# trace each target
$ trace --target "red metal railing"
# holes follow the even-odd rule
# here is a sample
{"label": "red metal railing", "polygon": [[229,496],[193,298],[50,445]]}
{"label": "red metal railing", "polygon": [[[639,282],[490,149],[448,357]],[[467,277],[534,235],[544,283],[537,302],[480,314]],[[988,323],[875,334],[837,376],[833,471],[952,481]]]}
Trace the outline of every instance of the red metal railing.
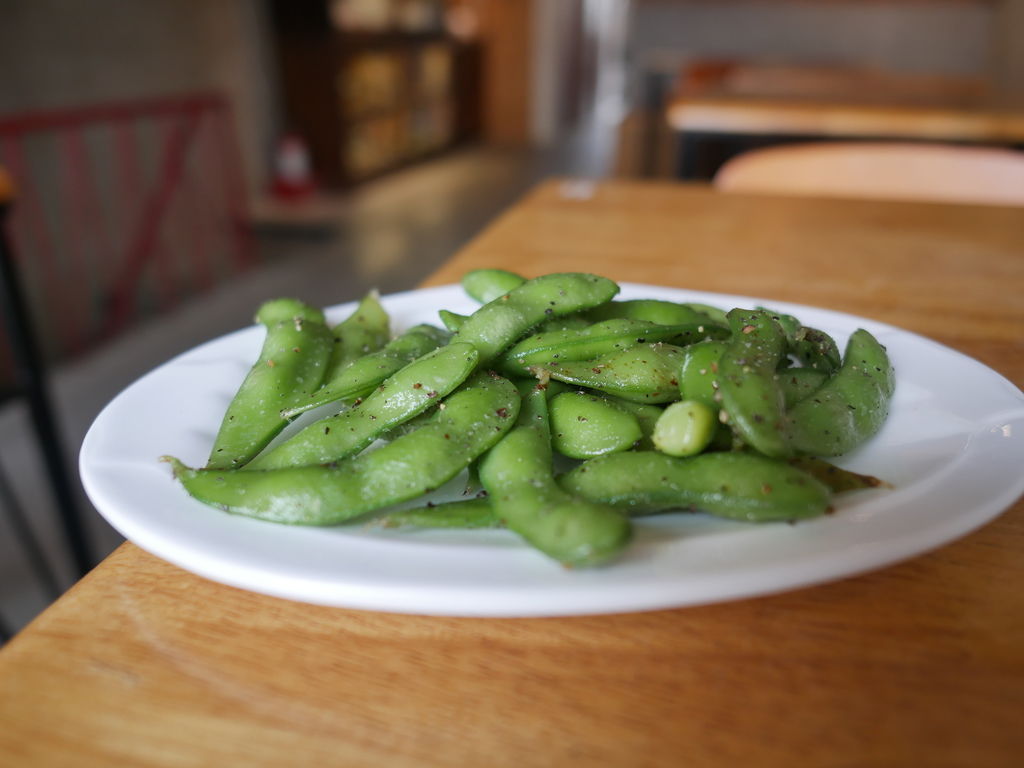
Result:
{"label": "red metal railing", "polygon": [[[0,161],[15,178],[19,196],[9,221],[20,273],[46,356],[52,359],[73,356],[121,332],[145,316],[169,310],[179,302],[252,265],[253,250],[247,224],[245,188],[230,106],[220,94],[198,95],[29,113],[0,118]],[[0,376],[10,356],[0,338]]]}

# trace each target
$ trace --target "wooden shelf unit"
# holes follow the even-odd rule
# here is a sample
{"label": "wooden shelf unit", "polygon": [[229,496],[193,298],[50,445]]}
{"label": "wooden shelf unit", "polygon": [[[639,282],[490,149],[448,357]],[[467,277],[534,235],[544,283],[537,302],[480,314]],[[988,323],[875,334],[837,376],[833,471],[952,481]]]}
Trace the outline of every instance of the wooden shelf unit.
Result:
{"label": "wooden shelf unit", "polygon": [[440,28],[429,31],[372,31],[339,29],[331,22],[328,0],[276,0],[272,4],[272,18],[288,130],[301,136],[308,143],[318,183],[329,189],[346,188],[429,157],[433,157],[480,135],[479,51],[476,45],[455,40]]}

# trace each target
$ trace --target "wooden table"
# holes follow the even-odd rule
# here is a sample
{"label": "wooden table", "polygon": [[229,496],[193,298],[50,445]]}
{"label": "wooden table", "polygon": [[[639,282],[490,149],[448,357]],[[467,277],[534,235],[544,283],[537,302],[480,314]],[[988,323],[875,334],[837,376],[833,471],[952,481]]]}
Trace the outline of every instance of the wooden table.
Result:
{"label": "wooden table", "polygon": [[[976,533],[922,557],[875,573],[773,597],[671,611],[561,619],[487,620],[402,616],[316,607],[270,598],[205,581],[125,544],[0,652],[0,764],[16,766],[366,765],[383,766],[661,765],[670,766],[1019,766],[1024,748],[1024,502],[1009,511]],[[586,268],[613,277],[817,304],[865,315],[927,334],[980,359],[1019,384],[1024,380],[1024,221],[1018,209],[728,196],[695,187],[617,183],[563,186],[553,182],[536,190],[436,273],[429,284],[453,282],[469,267],[504,266],[529,274]]]}
{"label": "wooden table", "polygon": [[1024,146],[1024,110],[1018,105],[1008,105],[956,79],[898,76],[886,73],[806,68],[739,67],[737,72],[727,66],[721,73],[700,77],[684,69],[678,91],[667,105],[666,120],[677,136],[677,174],[681,179],[709,178],[721,160],[744,149],[786,142],[832,140],[903,140],[966,143],[1017,147]]}

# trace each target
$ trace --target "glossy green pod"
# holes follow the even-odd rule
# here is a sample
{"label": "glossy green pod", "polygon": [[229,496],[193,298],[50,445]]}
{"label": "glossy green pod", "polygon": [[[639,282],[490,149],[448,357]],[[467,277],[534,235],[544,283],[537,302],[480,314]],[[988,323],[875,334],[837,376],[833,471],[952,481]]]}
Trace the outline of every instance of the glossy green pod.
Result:
{"label": "glossy green pod", "polygon": [[635,300],[615,301],[589,311],[587,315],[594,323],[615,318],[634,319],[662,325],[693,325],[708,324],[711,319],[708,314],[685,304],[655,299],[633,299]]}
{"label": "glossy green pod", "polygon": [[733,431],[748,445],[767,456],[779,458],[793,455],[785,431],[784,399],[775,373],[786,352],[786,337],[778,322],[767,311],[735,309],[728,313],[732,334],[730,341],[718,362],[719,390],[721,397],[721,406]]}
{"label": "glossy green pod", "polygon": [[819,516],[829,509],[831,495],[828,487],[807,473],[785,462],[746,452],[705,453],[689,458],[678,458],[655,452],[624,452],[589,460],[560,478],[561,485],[569,492],[597,502],[614,505],[636,515],[676,510],[704,511],[720,517],[751,522],[787,521]]}
{"label": "glossy green pod", "polygon": [[661,342],[670,342],[676,345],[692,344],[722,330],[706,324],[660,325],[644,321],[618,318],[596,323],[582,329],[571,329],[538,333],[530,336],[515,344],[495,362],[497,369],[511,375],[522,375],[530,366],[589,360],[639,344]]}
{"label": "glossy green pod", "polygon": [[388,528],[404,527],[434,529],[476,529],[505,528],[504,524],[487,498],[483,497],[441,503],[393,511],[377,517],[374,522]]}
{"label": "glossy green pod", "polygon": [[789,460],[790,464],[812,475],[829,487],[833,493],[841,493],[878,488],[888,488],[892,486],[878,477],[854,472],[837,466],[820,458],[805,456],[798,456]]}
{"label": "glossy green pod", "polygon": [[683,399],[699,401],[709,408],[717,410],[720,406],[718,368],[720,359],[728,344],[722,341],[706,341],[684,347],[678,378],[680,394]]}
{"label": "glossy green pod", "polygon": [[517,425],[480,461],[479,476],[497,515],[507,526],[540,551],[568,567],[583,567],[604,563],[618,555],[631,539],[631,524],[624,515],[609,506],[578,499],[563,491],[554,480],[546,396],[542,389],[528,387]]}
{"label": "glossy green pod", "polygon": [[314,392],[303,402],[285,410],[282,414],[289,418],[316,407],[339,401],[351,401],[368,395],[387,378],[411,362],[446,343],[450,337],[448,333],[430,325],[423,324],[415,326],[386,344],[383,348],[352,361],[345,370],[328,383]]}
{"label": "glossy green pod", "polygon": [[452,333],[457,332],[468,318],[468,316],[459,314],[443,309],[438,312],[440,319],[447,330]]}
{"label": "glossy green pod", "polygon": [[259,358],[250,370],[229,405],[214,441],[207,464],[211,468],[228,468],[244,466],[278,434],[289,421],[280,412],[306,399],[320,386],[324,378],[333,345],[333,338],[321,311],[293,299],[279,299],[265,303],[257,313],[257,320],[266,326],[267,331]]}
{"label": "glossy green pod", "polygon": [[678,372],[683,353],[680,348],[665,344],[658,343],[637,345],[588,361],[568,362],[561,364],[532,367],[535,375],[544,376],[570,384],[589,388],[635,402],[646,403],[664,403],[680,399],[678,384]]}
{"label": "glossy green pod", "polygon": [[828,375],[822,371],[810,368],[788,368],[777,372],[776,377],[781,388],[786,409],[791,408],[817,391],[828,379]]}
{"label": "glossy green pod", "polygon": [[470,342],[480,351],[481,365],[487,365],[528,331],[546,320],[574,313],[603,304],[617,294],[619,289],[615,283],[603,277],[582,273],[565,273],[548,275],[532,279],[478,309],[462,325],[453,340]]}
{"label": "glossy green pod", "polygon": [[526,278],[507,270],[495,269],[477,269],[466,272],[461,281],[462,287],[470,297],[483,304],[487,303],[517,288],[526,282]]}
{"label": "glossy green pod", "polygon": [[472,344],[458,343],[436,349],[408,364],[383,382],[358,406],[312,423],[296,434],[250,462],[246,469],[253,470],[320,464],[337,461],[360,451],[389,430],[416,417],[455,389],[473,372],[479,356]]}
{"label": "glossy green pod", "polygon": [[583,459],[629,449],[642,438],[643,433],[637,418],[625,410],[617,407],[604,398],[580,392],[565,392],[550,399],[549,412],[553,448],[569,458]]}
{"label": "glossy green pod", "polygon": [[364,355],[379,350],[390,340],[390,318],[380,302],[377,291],[371,291],[360,302],[350,316],[333,327],[334,345],[323,385],[328,386],[352,363]]}
{"label": "glossy green pod", "polygon": [[886,420],[895,385],[894,371],[885,348],[866,330],[858,329],[849,338],[841,368],[811,395],[797,404],[789,413],[788,436],[791,444],[797,452],[817,456],[836,456],[850,452],[876,434]]}
{"label": "glossy green pod", "polygon": [[333,464],[252,471],[191,469],[172,457],[164,457],[188,493],[196,499],[227,512],[279,523],[320,526],[338,524],[379,508],[407,501],[435,490],[466,468],[474,459],[495,444],[514,425],[521,401],[515,386],[505,379],[480,373],[447,398],[422,427],[378,449]]}

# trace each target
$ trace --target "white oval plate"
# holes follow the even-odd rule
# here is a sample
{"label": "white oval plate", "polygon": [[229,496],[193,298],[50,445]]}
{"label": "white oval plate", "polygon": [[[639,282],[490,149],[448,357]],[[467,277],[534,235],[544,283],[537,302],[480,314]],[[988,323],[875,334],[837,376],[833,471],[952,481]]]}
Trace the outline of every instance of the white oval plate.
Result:
{"label": "white oval plate", "polygon": [[[865,327],[887,346],[898,375],[889,421],[872,442],[839,462],[847,468],[880,476],[895,486],[839,497],[834,515],[796,524],[748,525],[698,515],[672,514],[637,521],[635,541],[621,560],[599,569],[568,571],[532,550],[510,532],[389,530],[361,523],[332,528],[289,527],[226,514],[192,500],[157,458],[172,453],[190,465],[203,465],[225,408],[260,350],[264,331],[256,326],[213,340],[169,361],[128,387],[101,412],[87,435],[80,454],[81,477],[92,502],[113,527],[143,549],[202,576],[245,589],[310,603],[417,614],[517,617],[609,613],[668,608],[760,595],[815,584],[884,566],[933,549],[990,521],[1024,493],[1024,395],[1007,380],[974,360],[927,339],[884,324],[821,309],[740,297],[623,283],[621,297],[697,301],[723,307],[768,305],[833,334],[841,348],[854,328]],[[456,285],[397,294],[383,299],[396,331],[421,322],[437,323],[438,308],[469,313],[475,306]],[[346,304],[327,311],[332,323],[346,317],[355,305]],[[458,495],[460,484],[444,489],[448,496]]]}

